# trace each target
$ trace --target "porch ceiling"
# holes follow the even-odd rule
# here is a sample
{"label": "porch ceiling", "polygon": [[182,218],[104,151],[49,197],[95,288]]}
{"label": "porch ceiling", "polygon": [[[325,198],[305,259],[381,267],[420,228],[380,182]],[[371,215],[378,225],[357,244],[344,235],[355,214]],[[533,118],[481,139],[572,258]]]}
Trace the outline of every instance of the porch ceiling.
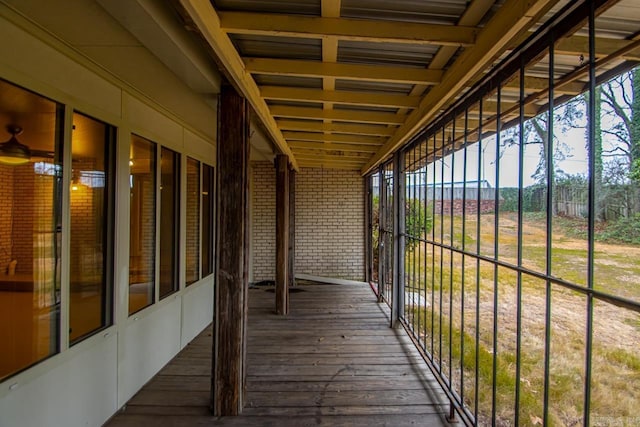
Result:
{"label": "porch ceiling", "polygon": [[[174,0],[187,24],[197,31],[210,47],[227,76],[247,98],[280,152],[289,155],[292,167],[322,167],[360,170],[364,174],[371,170],[448,107],[500,58],[517,45],[552,14],[567,4],[568,0],[448,0],[421,2],[406,0],[324,0],[296,1],[274,0]],[[634,37],[633,29],[620,24],[629,21],[628,12],[637,14],[640,9],[623,0],[623,6],[599,29],[608,43],[598,43],[599,55],[611,54]],[[584,34],[562,39],[557,53],[573,58],[585,53]],[[526,78],[527,89],[539,91],[540,78]]]}

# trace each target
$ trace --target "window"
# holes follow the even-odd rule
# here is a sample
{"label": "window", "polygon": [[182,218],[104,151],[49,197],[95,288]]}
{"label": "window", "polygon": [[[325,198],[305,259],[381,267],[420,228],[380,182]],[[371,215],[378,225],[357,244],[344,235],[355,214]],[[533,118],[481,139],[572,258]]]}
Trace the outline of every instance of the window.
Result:
{"label": "window", "polygon": [[213,273],[213,241],[214,243],[213,235],[214,229],[213,225],[214,205],[214,168],[203,163],[202,174],[202,242],[201,241],[202,249],[202,277],[205,277]]}
{"label": "window", "polygon": [[198,280],[200,264],[199,260],[200,254],[200,168],[200,162],[191,158],[187,158],[187,177],[186,216],[186,284],[188,285]]}
{"label": "window", "polygon": [[161,151],[160,221],[160,276],[159,280],[160,290],[159,294],[161,299],[178,290],[179,219],[179,213],[180,199],[179,195],[180,163],[180,157],[178,153],[163,147]]}
{"label": "window", "polygon": [[156,217],[156,144],[134,135],[131,142],[130,159],[130,240],[129,269],[129,314],[134,313],[154,303],[155,279]]}
{"label": "window", "polygon": [[112,323],[112,217],[113,195],[110,169],[113,163],[115,129],[112,127],[76,112],[73,116],[73,131],[71,143],[72,157],[72,172],[70,198],[70,271],[69,340],[74,342]]}
{"label": "window", "polygon": [[17,140],[11,144],[20,143],[24,156],[0,158],[0,376],[1,380],[59,352],[59,336],[61,245],[62,142],[61,133],[63,110],[61,105],[8,83],[0,79],[0,120],[3,132],[2,141]]}

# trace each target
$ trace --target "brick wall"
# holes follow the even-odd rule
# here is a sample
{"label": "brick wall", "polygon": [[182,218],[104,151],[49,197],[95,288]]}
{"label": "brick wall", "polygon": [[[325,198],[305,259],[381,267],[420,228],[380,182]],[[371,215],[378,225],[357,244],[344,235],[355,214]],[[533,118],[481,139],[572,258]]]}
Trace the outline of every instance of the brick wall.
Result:
{"label": "brick wall", "polygon": [[0,165],[0,252],[0,270],[4,272],[12,258],[12,238],[11,234],[13,217],[13,199],[14,195],[13,188],[13,170],[12,166]]}
{"label": "brick wall", "polygon": [[102,283],[103,263],[103,215],[104,187],[92,187],[80,181],[80,171],[92,171],[96,169],[94,159],[74,159],[74,173],[78,175],[74,178],[78,181],[73,183],[70,195],[70,237],[71,241],[70,250],[70,264],[72,285],[77,284],[85,285],[92,284],[98,284]]}
{"label": "brick wall", "polygon": [[296,272],[308,274],[364,281],[364,180],[357,171],[305,168],[296,176]]}
{"label": "brick wall", "polygon": [[187,200],[186,219],[186,283],[192,282],[198,279],[199,267],[199,254],[200,214],[200,167],[198,162],[188,159],[187,166],[187,192],[186,196]]}
{"label": "brick wall", "polygon": [[[53,262],[52,258],[53,203],[53,188],[54,178],[50,175],[50,171],[46,171],[50,166],[44,163],[37,165],[30,163],[19,166],[0,166],[0,224],[0,269],[6,271],[9,261],[13,259],[17,259],[16,273],[21,274],[32,274],[35,267],[42,271]],[[34,174],[34,168],[40,170]]]}
{"label": "brick wall", "polygon": [[270,162],[253,162],[252,167],[253,180],[252,205],[252,242],[253,272],[253,281],[275,280],[275,196],[275,180],[276,176],[274,164]]}
{"label": "brick wall", "polygon": [[[453,214],[460,215],[463,213],[463,203],[466,207],[466,214],[477,214],[478,201],[473,199],[465,199],[464,204],[462,199],[453,199]],[[433,202],[434,204],[434,213],[438,214],[442,213],[446,215],[451,215],[451,200],[437,200]],[[480,200],[480,213],[491,213],[495,212],[495,200]]]}
{"label": "brick wall", "polygon": [[154,181],[152,176],[148,176],[146,172],[134,176],[134,186],[132,190],[131,201],[130,232],[130,283],[144,283],[153,281],[155,273],[155,235],[156,231],[155,222],[156,201]]}
{"label": "brick wall", "polygon": [[[357,280],[364,280],[364,181],[357,171],[352,171],[306,168],[300,171],[296,178],[296,273]],[[269,162],[253,163],[253,192],[252,199],[253,221],[252,227],[253,275],[254,281],[275,279],[275,167]]]}
{"label": "brick wall", "polygon": [[53,217],[50,207],[51,203],[52,191],[47,192],[46,183],[48,177],[34,175],[34,164],[28,164],[14,167],[14,178],[13,183],[14,189],[13,212],[12,245],[12,258],[18,260],[16,273],[32,274],[34,270],[34,235],[40,231],[44,231],[45,224],[43,222],[45,214],[49,211],[49,232],[51,228],[51,221]]}

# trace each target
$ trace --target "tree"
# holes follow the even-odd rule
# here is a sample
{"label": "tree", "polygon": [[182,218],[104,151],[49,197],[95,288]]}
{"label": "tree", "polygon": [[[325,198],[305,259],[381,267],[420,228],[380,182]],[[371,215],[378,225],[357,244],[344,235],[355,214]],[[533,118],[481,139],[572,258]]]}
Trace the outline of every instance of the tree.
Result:
{"label": "tree", "polygon": [[[584,139],[587,141],[587,151],[590,157],[593,156],[594,160],[594,170],[595,198],[596,219],[601,221],[606,219],[606,213],[604,204],[605,198],[605,188],[603,184],[602,130],[602,87],[598,86],[595,91],[594,102],[595,106],[594,127],[594,139],[592,147],[588,142],[588,137]],[[589,105],[589,92],[584,93],[585,105]]]}
{"label": "tree", "polygon": [[[627,173],[627,180],[635,189],[631,188],[629,204],[633,213],[640,211],[640,195],[638,191],[640,182],[640,66],[628,72],[621,74],[602,85],[602,114],[604,123],[602,127],[602,134],[609,136],[612,143],[606,150],[602,149],[602,156],[610,158],[609,162],[619,167],[621,166],[620,157],[626,161],[624,167]],[[608,170],[616,170],[609,167]],[[618,176],[620,171],[616,171]]]}
{"label": "tree", "polygon": [[[571,128],[584,127],[584,99],[577,97],[555,108],[553,114],[554,125],[552,158],[549,160],[549,140],[550,132],[548,111],[542,113],[525,121],[523,129],[523,140],[526,145],[539,145],[539,161],[535,171],[532,176],[535,181],[542,184],[546,183],[547,172],[549,165],[571,157],[571,148],[564,142],[558,138],[558,124],[562,133]],[[505,130],[505,136],[501,139],[502,149],[519,143],[518,126]],[[563,171],[555,169],[553,173],[562,175]]]}
{"label": "tree", "polygon": [[607,108],[603,109],[604,115],[608,116],[611,125],[601,129],[603,133],[611,136],[618,144],[608,150],[603,151],[603,155],[611,157],[622,155],[627,159],[629,178],[636,182],[640,182],[640,67],[620,75],[602,85],[602,102]]}

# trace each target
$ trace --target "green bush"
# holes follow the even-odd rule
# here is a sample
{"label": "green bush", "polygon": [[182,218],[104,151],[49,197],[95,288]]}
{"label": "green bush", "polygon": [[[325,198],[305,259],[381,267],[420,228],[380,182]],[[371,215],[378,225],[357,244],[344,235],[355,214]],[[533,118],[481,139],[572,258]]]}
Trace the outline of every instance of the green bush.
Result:
{"label": "green bush", "polygon": [[[415,237],[422,237],[430,232],[433,226],[433,214],[431,205],[425,207],[425,204],[420,199],[407,199],[405,203],[405,220],[406,234]],[[406,242],[406,248],[412,250],[417,245],[418,241],[409,238]]]}
{"label": "green bush", "polygon": [[[425,207],[424,202],[418,199],[407,199],[405,202],[405,220],[406,234],[415,237],[422,237],[430,232],[433,226],[433,210],[431,205]],[[377,250],[379,237],[377,231],[379,224],[379,199],[376,195],[373,199],[373,207],[372,214],[374,227],[373,244],[374,253]],[[408,239],[405,246],[411,251],[418,242],[412,239]]]}
{"label": "green bush", "polygon": [[622,217],[611,223],[600,233],[595,236],[598,240],[613,241],[630,244],[640,245],[640,213],[636,213],[634,216],[628,217]]}

